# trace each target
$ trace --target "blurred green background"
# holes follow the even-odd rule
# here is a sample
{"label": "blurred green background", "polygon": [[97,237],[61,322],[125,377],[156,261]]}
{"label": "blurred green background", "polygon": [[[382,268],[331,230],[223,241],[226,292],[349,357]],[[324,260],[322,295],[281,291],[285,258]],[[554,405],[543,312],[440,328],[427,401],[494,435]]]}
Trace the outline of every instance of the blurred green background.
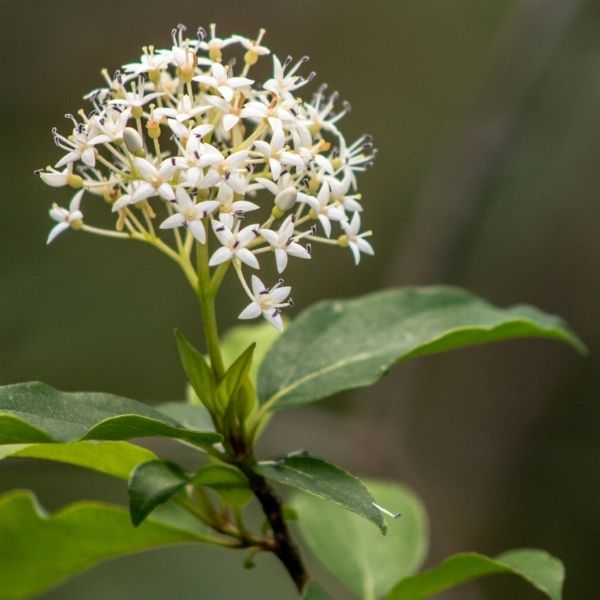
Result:
{"label": "blurred green background", "polygon": [[[598,598],[600,539],[600,413],[598,391],[600,252],[598,187],[600,146],[600,2],[588,0],[332,0],[140,1],[1,0],[0,174],[4,207],[0,224],[0,384],[39,379],[66,390],[104,390],[150,402],[180,398],[184,383],[170,331],[176,325],[200,341],[196,304],[179,272],[149,248],[68,233],[46,248],[49,204],[69,198],[69,191],[46,188],[31,172],[58,159],[50,134],[51,126],[65,127],[64,114],[84,106],[81,95],[100,84],[99,68],[113,69],[136,58],[143,44],[169,45],[170,28],[181,21],[191,28],[217,21],[219,32],[253,35],[261,25],[268,29],[266,42],[278,55],[311,55],[310,67],[354,106],[342,126],[348,138],[371,132],[381,153],[374,168],[360,179],[366,225],[374,230],[375,257],[354,268],[349,253],[324,249],[312,261],[293,263],[288,275],[299,310],[320,298],[350,296],[386,286],[443,282],[464,286],[498,304],[528,302],[565,317],[591,348],[591,357],[583,360],[567,348],[551,342],[523,341],[470,349],[402,365],[378,386],[313,407],[279,415],[261,444],[265,455],[304,447],[361,474],[402,480],[416,489],[429,509],[432,525],[430,564],[455,551],[476,550],[493,554],[512,547],[543,546],[567,563],[566,600]],[[193,546],[158,551],[105,564],[43,596],[48,600],[207,598],[287,599],[295,596],[280,569],[265,556],[254,571],[243,571],[240,557]],[[30,486],[51,510],[79,497],[125,501],[124,484],[71,468],[16,459],[0,464],[0,490]],[[443,598],[486,600],[538,598],[521,584],[499,579],[469,586]],[[232,324],[242,304],[236,285],[220,307],[224,327]]]}

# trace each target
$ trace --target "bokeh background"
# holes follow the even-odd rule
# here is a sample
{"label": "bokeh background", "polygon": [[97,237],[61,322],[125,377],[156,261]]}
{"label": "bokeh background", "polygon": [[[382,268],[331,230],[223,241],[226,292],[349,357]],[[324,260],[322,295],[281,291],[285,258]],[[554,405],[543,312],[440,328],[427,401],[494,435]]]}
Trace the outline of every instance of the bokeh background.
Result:
{"label": "bokeh background", "polygon": [[[81,94],[99,85],[102,65],[112,70],[136,57],[142,44],[168,45],[171,27],[182,21],[191,28],[217,21],[220,33],[252,34],[265,25],[268,45],[279,54],[311,55],[310,67],[354,105],[343,126],[348,138],[371,132],[381,153],[374,169],[361,178],[367,225],[375,231],[376,256],[353,268],[349,252],[324,251],[313,261],[292,265],[288,278],[296,285],[297,310],[322,297],[347,297],[387,286],[443,282],[464,286],[500,305],[526,301],[565,317],[590,346],[591,357],[583,359],[561,345],[544,341],[511,342],[422,359],[400,367],[378,386],[279,416],[261,444],[265,455],[304,447],[361,474],[405,481],[421,495],[430,513],[432,528],[431,564],[454,551],[475,550],[493,554],[516,546],[544,547],[567,563],[566,600],[593,599],[600,588],[600,411],[598,397],[600,250],[600,3],[595,0],[260,0],[213,1],[157,0],[0,0],[0,116],[0,177],[3,200],[0,224],[0,384],[39,379],[66,390],[103,390],[151,402],[180,398],[184,383],[172,339],[172,327],[200,332],[195,303],[184,281],[166,259],[143,247],[68,233],[46,248],[49,205],[70,195],[44,186],[31,172],[58,159],[49,128],[64,125],[63,114],[82,107]],[[243,571],[239,558],[214,550],[189,547],[161,550],[105,564],[42,596],[48,600],[207,598],[289,599],[295,597],[282,572],[265,557],[254,571]],[[72,468],[16,459],[0,464],[0,492],[15,487],[33,487],[49,509],[82,497],[125,501],[124,484]],[[486,600],[538,598],[519,583],[499,579],[465,587],[447,599]],[[241,301],[235,285],[221,307],[223,327],[233,323]]]}

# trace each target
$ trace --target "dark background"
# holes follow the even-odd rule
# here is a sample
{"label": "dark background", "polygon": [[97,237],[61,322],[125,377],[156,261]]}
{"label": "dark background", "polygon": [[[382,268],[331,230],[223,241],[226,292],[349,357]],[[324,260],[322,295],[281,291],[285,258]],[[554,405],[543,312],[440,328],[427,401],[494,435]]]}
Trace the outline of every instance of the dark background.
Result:
{"label": "dark background", "polygon": [[[432,563],[455,551],[476,550],[492,554],[514,547],[542,547],[562,558],[567,565],[566,600],[594,599],[600,586],[600,514],[598,368],[600,336],[597,313],[600,272],[598,165],[600,150],[600,2],[587,0],[464,0],[144,1],[2,0],[1,9],[0,179],[3,198],[0,234],[0,384],[39,379],[63,389],[104,390],[150,402],[180,398],[184,383],[170,330],[176,325],[190,333],[201,329],[194,299],[176,269],[149,248],[68,233],[46,248],[49,204],[69,198],[69,191],[49,189],[32,176],[32,170],[58,160],[49,128],[64,125],[63,114],[83,107],[82,94],[100,84],[99,70],[135,60],[143,44],[169,45],[170,28],[181,21],[191,28],[217,21],[219,34],[240,33],[251,37],[261,25],[267,28],[266,44],[281,56],[311,54],[311,67],[354,105],[342,128],[349,139],[370,131],[381,153],[374,169],[360,179],[366,225],[374,230],[376,256],[353,268],[349,252],[323,250],[313,261],[293,263],[289,275],[299,310],[320,298],[350,296],[387,286],[444,282],[464,286],[500,305],[525,301],[565,317],[591,347],[591,358],[583,359],[559,344],[543,341],[512,342],[421,359],[397,369],[377,387],[277,417],[262,443],[265,454],[305,447],[363,475],[395,479],[410,484],[424,499],[432,520]],[[294,598],[281,570],[264,557],[255,571],[242,571],[239,556],[193,547],[162,550],[105,564],[43,597],[47,599]],[[0,490],[31,486],[51,509],[79,497],[124,500],[124,484],[72,468],[15,459],[0,465]],[[463,588],[449,598],[489,600],[538,597],[519,583],[498,579]],[[233,323],[242,299],[232,284],[219,308],[224,328]]]}

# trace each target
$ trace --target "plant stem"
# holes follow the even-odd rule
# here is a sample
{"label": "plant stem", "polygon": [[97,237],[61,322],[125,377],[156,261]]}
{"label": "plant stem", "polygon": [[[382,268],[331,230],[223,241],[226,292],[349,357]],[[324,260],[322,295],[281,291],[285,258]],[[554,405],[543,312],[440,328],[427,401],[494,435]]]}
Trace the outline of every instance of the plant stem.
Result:
{"label": "plant stem", "polygon": [[292,539],[288,528],[283,516],[283,509],[281,500],[275,493],[272,487],[264,477],[256,473],[252,467],[253,463],[243,460],[235,463],[248,479],[250,487],[258,500],[273,532],[274,542],[273,552],[279,559],[284,566],[300,593],[302,593],[309,577],[301,558],[298,548]]}
{"label": "plant stem", "polygon": [[[258,539],[250,537],[240,529],[242,540],[250,546],[254,545],[273,552],[284,566],[301,594],[309,578],[296,545],[292,539],[283,515],[283,508],[281,500],[276,494],[268,481],[254,470],[255,461],[252,455],[252,448],[245,448],[245,443],[242,439],[242,447],[235,450],[235,456],[229,456],[230,460],[246,477],[253,492],[260,504],[273,533],[272,545]],[[215,296],[228,267],[220,265],[212,279],[208,263],[208,248],[206,244],[196,243],[196,250],[198,281],[197,294],[199,299],[207,346],[214,375],[217,382],[222,380],[225,370],[221,354],[215,308]],[[223,532],[231,535],[230,531]]]}
{"label": "plant stem", "polygon": [[196,243],[197,255],[198,286],[197,293],[200,303],[201,312],[204,326],[204,331],[212,369],[217,383],[223,378],[225,371],[223,360],[221,354],[215,308],[215,295],[211,288],[211,281],[208,263],[208,248],[206,244]]}

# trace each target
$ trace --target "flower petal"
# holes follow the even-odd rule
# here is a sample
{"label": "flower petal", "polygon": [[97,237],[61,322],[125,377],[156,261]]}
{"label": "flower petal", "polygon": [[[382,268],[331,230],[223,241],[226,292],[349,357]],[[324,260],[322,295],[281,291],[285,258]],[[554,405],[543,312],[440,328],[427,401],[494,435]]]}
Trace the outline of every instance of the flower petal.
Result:
{"label": "flower petal", "polygon": [[238,319],[253,319],[258,317],[261,315],[262,311],[258,302],[252,302],[239,314]]}
{"label": "flower petal", "polygon": [[209,262],[209,266],[215,266],[219,264],[223,263],[229,260],[233,257],[233,252],[229,248],[225,247],[221,247],[215,251],[211,257]]}
{"label": "flower petal", "polygon": [[159,227],[161,229],[168,229],[180,227],[184,225],[186,221],[184,217],[179,213],[170,216],[161,223]]}
{"label": "flower petal", "polygon": [[256,269],[260,268],[258,261],[255,255],[249,250],[245,248],[239,248],[235,253],[237,258],[249,266]]}

